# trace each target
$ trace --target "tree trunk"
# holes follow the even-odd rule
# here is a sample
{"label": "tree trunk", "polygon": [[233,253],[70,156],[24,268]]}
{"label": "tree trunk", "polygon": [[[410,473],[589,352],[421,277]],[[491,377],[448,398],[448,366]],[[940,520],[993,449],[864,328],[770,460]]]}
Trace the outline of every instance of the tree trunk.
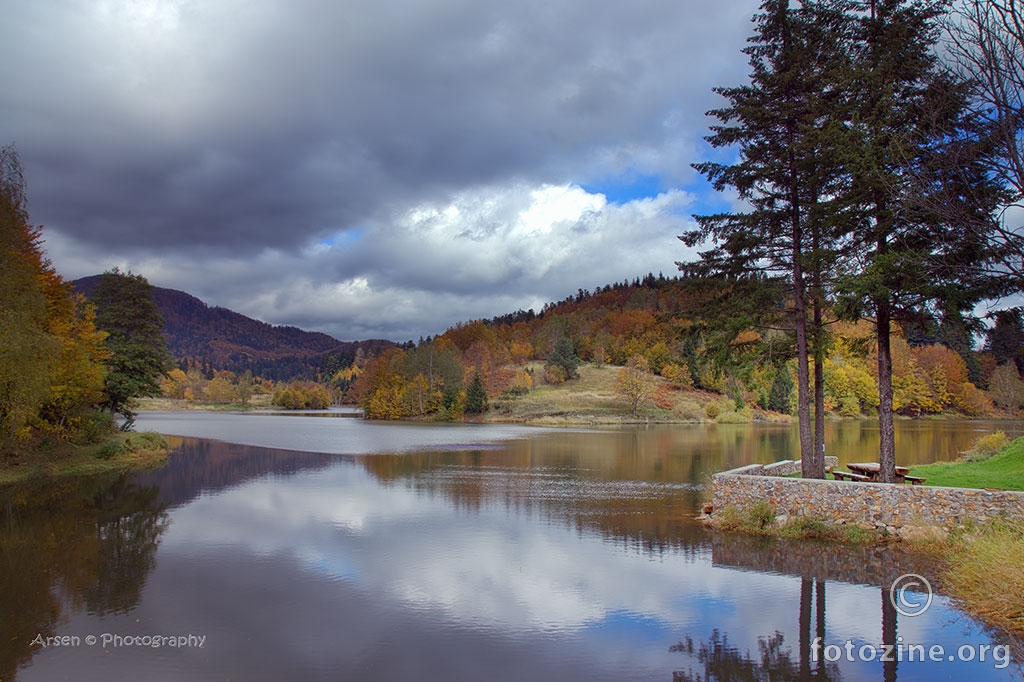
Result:
{"label": "tree trunk", "polygon": [[801,464],[801,470],[803,478],[814,478],[813,458],[814,454],[810,418],[810,408],[807,323],[803,261],[803,229],[801,209],[800,179],[794,154],[795,138],[795,123],[791,120],[787,123],[789,182],[789,187],[792,266],[792,274],[794,298],[794,321],[798,362],[797,372],[798,416]]}
{"label": "tree trunk", "polygon": [[879,298],[875,300],[876,312],[876,329],[878,340],[878,370],[879,404],[878,410],[880,437],[879,463],[880,469],[880,481],[890,483],[896,483],[893,412],[892,364],[890,340],[890,305],[887,299]]}
{"label": "tree trunk", "polygon": [[812,226],[812,249],[814,256],[811,278],[813,297],[813,323],[814,383],[814,436],[812,464],[812,478],[825,479],[824,451],[824,426],[825,412],[824,408],[823,337],[823,327],[822,310],[824,295],[823,291],[820,255],[820,226],[816,222]]}
{"label": "tree trunk", "polygon": [[825,413],[824,406],[824,391],[823,360],[816,354],[814,363],[814,454],[813,458],[814,478],[825,478],[824,454],[825,456],[824,432]]}
{"label": "tree trunk", "polygon": [[798,361],[797,371],[798,415],[801,464],[801,471],[804,478],[822,478],[823,474],[815,477],[813,462],[814,450],[811,425],[807,331],[807,324],[801,270],[798,264],[794,269],[794,316]]}

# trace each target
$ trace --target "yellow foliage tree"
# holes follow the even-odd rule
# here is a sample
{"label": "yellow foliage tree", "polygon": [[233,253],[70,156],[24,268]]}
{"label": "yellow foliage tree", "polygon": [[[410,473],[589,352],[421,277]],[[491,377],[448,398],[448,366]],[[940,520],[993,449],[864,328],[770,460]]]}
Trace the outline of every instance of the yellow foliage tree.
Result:
{"label": "yellow foliage tree", "polygon": [[187,374],[179,368],[173,368],[161,382],[162,391],[164,396],[171,399],[184,399],[186,389],[189,388],[189,379]]}
{"label": "yellow foliage tree", "polygon": [[638,408],[655,390],[657,386],[657,379],[650,373],[648,363],[644,355],[634,355],[628,359],[626,365],[618,372],[616,380],[616,391],[629,402],[632,414],[636,415]]}
{"label": "yellow foliage tree", "polygon": [[0,148],[0,442],[11,437],[28,437],[34,427],[62,437],[71,436],[77,431],[82,417],[101,399],[104,377],[103,362],[110,356],[103,347],[104,333],[96,331],[94,311],[54,270],[42,251],[40,230],[28,224],[20,162],[12,148]]}

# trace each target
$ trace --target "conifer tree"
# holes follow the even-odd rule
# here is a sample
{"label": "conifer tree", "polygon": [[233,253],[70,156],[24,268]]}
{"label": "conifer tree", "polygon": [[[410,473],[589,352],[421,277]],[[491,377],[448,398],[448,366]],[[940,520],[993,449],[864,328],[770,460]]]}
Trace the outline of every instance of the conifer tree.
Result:
{"label": "conifer tree", "polygon": [[488,399],[486,389],[481,376],[478,371],[474,375],[467,389],[466,396],[466,412],[477,414],[484,412],[488,409]]}
{"label": "conifer tree", "polygon": [[[993,212],[1004,195],[984,170],[985,147],[977,120],[967,109],[969,86],[940,65],[935,49],[944,2],[911,2],[907,0],[870,0],[864,9],[851,12],[846,22],[855,27],[846,48],[852,65],[846,112],[852,136],[844,149],[850,183],[840,199],[851,225],[852,257],[846,260],[850,270],[838,280],[839,310],[846,317],[870,316],[875,324],[879,402],[881,480],[895,481],[891,332],[901,315],[934,304],[957,314],[971,309],[979,300],[998,294],[1003,285],[991,273]],[[953,205],[955,212],[935,208]]]}
{"label": "conifer tree", "polygon": [[[701,254],[699,263],[679,264],[688,277],[713,277],[749,291],[752,277],[755,285],[783,285],[789,323],[794,336],[797,364],[797,399],[801,457],[805,477],[824,477],[824,463],[812,432],[809,356],[823,338],[820,330],[809,326],[808,315],[815,308],[812,298],[825,296],[822,278],[835,257],[836,230],[840,224],[818,208],[842,179],[830,151],[841,142],[846,129],[829,118],[842,94],[832,84],[840,80],[832,74],[844,60],[835,47],[842,44],[840,14],[820,3],[804,2],[799,9],[791,9],[788,0],[764,0],[748,49],[752,71],[749,85],[714,89],[728,100],[729,106],[708,113],[720,121],[707,139],[713,147],[738,148],[740,159],[734,164],[707,162],[693,165],[719,189],[734,188],[751,210],[694,217],[701,228],[680,237],[690,246],[712,239],[717,245]],[[775,306],[762,306],[761,311],[772,311]],[[820,313],[811,322],[821,325]]]}
{"label": "conifer tree", "polygon": [[163,321],[152,294],[152,287],[142,275],[121,272],[116,268],[103,274],[94,289],[92,299],[97,307],[96,325],[108,334],[107,346],[112,355],[108,362],[108,371],[104,388],[104,408],[125,418],[122,429],[129,430],[134,422],[133,400],[140,397],[155,397],[161,394],[160,381],[173,366],[162,331]]}

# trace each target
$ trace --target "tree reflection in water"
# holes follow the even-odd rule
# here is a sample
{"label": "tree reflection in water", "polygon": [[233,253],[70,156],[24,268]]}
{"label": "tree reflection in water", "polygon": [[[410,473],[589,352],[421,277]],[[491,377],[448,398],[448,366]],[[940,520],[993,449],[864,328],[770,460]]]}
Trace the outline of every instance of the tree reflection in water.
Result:
{"label": "tree reflection in water", "polygon": [[689,637],[684,641],[670,647],[670,651],[696,656],[698,662],[703,665],[703,674],[690,670],[673,672],[673,682],[799,682],[807,681],[824,682],[829,681],[838,682],[842,679],[837,666],[833,663],[816,662],[813,669],[809,666],[804,666],[804,652],[800,654],[801,662],[794,662],[791,650],[783,647],[784,637],[780,632],[758,639],[759,655],[757,659],[729,644],[727,635],[722,635],[716,628],[707,642],[702,642],[698,645]]}
{"label": "tree reflection in water", "polygon": [[799,620],[800,634],[798,662],[794,662],[791,650],[783,647],[784,635],[777,631],[769,637],[758,637],[759,660],[755,660],[747,653],[741,653],[739,649],[729,645],[727,635],[722,635],[716,628],[708,641],[697,646],[691,637],[671,647],[670,651],[683,653],[696,658],[704,667],[703,675],[690,670],[673,672],[673,682],[840,682],[841,676],[837,664],[824,662],[821,657],[812,661],[811,648],[812,609],[816,637],[825,640],[825,582],[802,578],[799,608]]}
{"label": "tree reflection in water", "polygon": [[155,552],[168,522],[165,504],[157,502],[158,488],[134,485],[124,473],[96,477],[53,479],[0,489],[0,619],[3,635],[0,645],[0,680],[13,679],[18,668],[28,664],[39,649],[31,644],[36,635],[53,636],[74,610],[84,609],[95,615],[128,612],[138,604],[145,581],[155,564]]}

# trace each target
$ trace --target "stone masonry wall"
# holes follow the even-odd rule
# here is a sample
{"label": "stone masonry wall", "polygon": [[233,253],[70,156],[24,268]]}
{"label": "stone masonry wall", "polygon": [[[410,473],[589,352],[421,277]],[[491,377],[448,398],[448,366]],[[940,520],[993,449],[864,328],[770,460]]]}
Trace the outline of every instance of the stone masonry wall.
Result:
{"label": "stone masonry wall", "polygon": [[765,500],[781,515],[814,517],[837,523],[851,523],[898,528],[913,525],[936,525],[948,528],[970,521],[981,522],[1001,516],[1024,521],[1024,492],[938,487],[917,485],[786,478],[745,473],[746,467],[713,475],[713,508],[717,512],[730,505],[743,508]]}

